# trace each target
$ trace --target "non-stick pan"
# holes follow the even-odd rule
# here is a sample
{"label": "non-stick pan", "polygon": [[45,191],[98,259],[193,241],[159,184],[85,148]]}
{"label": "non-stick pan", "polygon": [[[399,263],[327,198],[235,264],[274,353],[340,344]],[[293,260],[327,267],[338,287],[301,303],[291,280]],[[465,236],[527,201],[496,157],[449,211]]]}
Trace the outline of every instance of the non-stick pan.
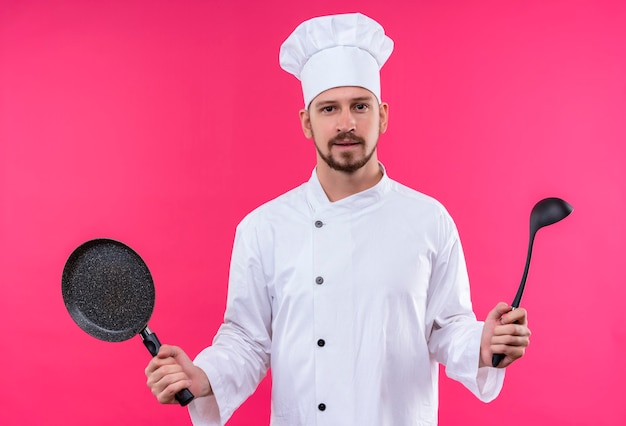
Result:
{"label": "non-stick pan", "polygon": [[[156,356],[161,345],[156,335],[147,326],[153,311],[155,299],[154,283],[147,265],[135,251],[121,242],[109,239],[94,239],[84,243],[74,250],[66,262],[62,277],[62,293],[67,310],[77,325],[90,335],[103,341],[114,342],[126,341],[140,333],[144,344],[153,356]],[[182,407],[186,405],[195,397],[187,388],[174,395]]]}

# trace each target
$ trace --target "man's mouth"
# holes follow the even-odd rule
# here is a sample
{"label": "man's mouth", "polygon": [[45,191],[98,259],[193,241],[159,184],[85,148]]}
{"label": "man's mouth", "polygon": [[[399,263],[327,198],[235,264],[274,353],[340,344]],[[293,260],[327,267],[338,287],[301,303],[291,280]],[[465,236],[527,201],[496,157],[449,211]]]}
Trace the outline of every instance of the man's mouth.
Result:
{"label": "man's mouth", "polygon": [[330,146],[334,145],[342,147],[348,147],[356,145],[363,144],[364,140],[360,137],[349,133],[340,133],[333,138],[330,142]]}
{"label": "man's mouth", "polygon": [[337,141],[333,143],[333,145],[344,146],[351,146],[360,144],[360,142],[349,140],[347,141]]}

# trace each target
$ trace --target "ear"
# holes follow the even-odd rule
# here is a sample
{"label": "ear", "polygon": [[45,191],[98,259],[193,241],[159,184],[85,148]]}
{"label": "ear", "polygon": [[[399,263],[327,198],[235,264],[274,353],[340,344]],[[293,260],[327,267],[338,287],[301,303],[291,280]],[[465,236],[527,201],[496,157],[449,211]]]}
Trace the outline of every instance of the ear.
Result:
{"label": "ear", "polygon": [[380,134],[382,134],[386,132],[388,124],[388,119],[389,107],[387,103],[384,102],[380,104],[379,109],[379,130]]}
{"label": "ear", "polygon": [[313,137],[313,133],[311,128],[310,115],[308,110],[307,109],[303,109],[299,111],[299,113],[300,119],[303,132],[306,138],[310,139]]}

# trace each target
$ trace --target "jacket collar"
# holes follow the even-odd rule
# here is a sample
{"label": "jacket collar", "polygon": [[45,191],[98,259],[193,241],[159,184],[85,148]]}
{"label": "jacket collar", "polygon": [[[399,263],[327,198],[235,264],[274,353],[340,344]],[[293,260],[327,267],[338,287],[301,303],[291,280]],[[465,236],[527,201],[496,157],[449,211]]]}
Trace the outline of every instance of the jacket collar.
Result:
{"label": "jacket collar", "polygon": [[321,185],[317,176],[316,169],[313,170],[311,177],[307,183],[306,195],[308,203],[313,213],[320,213],[339,214],[348,212],[361,210],[376,203],[389,191],[390,185],[390,180],[383,165],[379,161],[379,166],[383,174],[381,180],[375,185],[368,189],[335,202],[331,202],[328,198]]}

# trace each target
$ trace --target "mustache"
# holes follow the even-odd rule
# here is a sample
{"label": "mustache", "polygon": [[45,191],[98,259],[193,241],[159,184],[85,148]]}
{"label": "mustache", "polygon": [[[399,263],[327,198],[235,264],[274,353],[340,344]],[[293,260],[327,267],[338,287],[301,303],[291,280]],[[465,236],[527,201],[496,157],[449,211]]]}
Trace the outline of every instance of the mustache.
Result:
{"label": "mustache", "polygon": [[350,132],[340,132],[328,142],[329,147],[335,144],[338,144],[343,142],[347,140],[358,143],[363,144],[365,144],[365,140],[361,137],[354,134]]}

